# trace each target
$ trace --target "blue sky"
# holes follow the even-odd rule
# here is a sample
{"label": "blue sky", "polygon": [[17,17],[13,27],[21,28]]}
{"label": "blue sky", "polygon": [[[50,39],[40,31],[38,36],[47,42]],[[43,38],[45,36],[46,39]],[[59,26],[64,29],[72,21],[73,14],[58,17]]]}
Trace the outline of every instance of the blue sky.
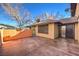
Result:
{"label": "blue sky", "polygon": [[[65,9],[70,7],[70,4],[66,3],[26,3],[21,6],[25,7],[23,8],[26,9],[31,13],[32,17],[32,18],[42,13],[49,12],[47,13],[52,13],[56,14],[58,12],[66,18],[71,16],[69,15],[71,14],[68,14],[64,11]],[[0,23],[14,25],[12,26],[16,26],[16,21],[12,21],[11,19],[6,13],[0,5]]]}

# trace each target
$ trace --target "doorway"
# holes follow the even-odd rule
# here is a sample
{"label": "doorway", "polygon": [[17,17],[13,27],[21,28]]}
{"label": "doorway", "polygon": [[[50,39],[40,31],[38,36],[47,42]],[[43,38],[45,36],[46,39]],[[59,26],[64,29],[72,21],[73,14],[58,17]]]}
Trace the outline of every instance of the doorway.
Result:
{"label": "doorway", "polygon": [[64,38],[66,37],[66,26],[64,25],[62,26],[61,27],[61,37]]}
{"label": "doorway", "polygon": [[75,28],[74,24],[69,24],[65,25],[61,25],[60,30],[60,36],[61,38],[65,38],[74,39],[75,37]]}

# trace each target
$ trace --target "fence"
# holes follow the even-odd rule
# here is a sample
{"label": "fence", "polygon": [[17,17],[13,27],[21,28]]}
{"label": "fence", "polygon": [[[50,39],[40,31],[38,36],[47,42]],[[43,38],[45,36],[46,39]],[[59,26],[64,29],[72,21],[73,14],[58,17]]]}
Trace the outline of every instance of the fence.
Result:
{"label": "fence", "polygon": [[1,35],[3,38],[3,42],[6,41],[15,40],[23,38],[32,36],[32,31],[29,29],[21,30],[9,29],[3,29],[5,30],[0,30],[0,33],[2,31]]}

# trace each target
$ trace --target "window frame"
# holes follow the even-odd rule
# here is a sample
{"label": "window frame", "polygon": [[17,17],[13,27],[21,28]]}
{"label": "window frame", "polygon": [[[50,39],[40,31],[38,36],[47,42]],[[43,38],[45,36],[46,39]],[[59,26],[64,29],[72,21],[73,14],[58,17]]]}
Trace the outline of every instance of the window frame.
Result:
{"label": "window frame", "polygon": [[49,24],[44,24],[46,25],[38,25],[38,33],[41,33],[48,34],[48,28],[49,30],[48,25]]}

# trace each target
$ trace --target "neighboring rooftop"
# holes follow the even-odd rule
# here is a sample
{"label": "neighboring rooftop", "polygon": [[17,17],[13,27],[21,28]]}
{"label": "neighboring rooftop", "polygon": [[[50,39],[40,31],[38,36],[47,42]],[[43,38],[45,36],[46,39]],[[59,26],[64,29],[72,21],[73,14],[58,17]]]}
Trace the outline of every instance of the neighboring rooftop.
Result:
{"label": "neighboring rooftop", "polygon": [[4,28],[5,29],[15,29],[16,27],[6,24],[0,24],[0,29]]}

